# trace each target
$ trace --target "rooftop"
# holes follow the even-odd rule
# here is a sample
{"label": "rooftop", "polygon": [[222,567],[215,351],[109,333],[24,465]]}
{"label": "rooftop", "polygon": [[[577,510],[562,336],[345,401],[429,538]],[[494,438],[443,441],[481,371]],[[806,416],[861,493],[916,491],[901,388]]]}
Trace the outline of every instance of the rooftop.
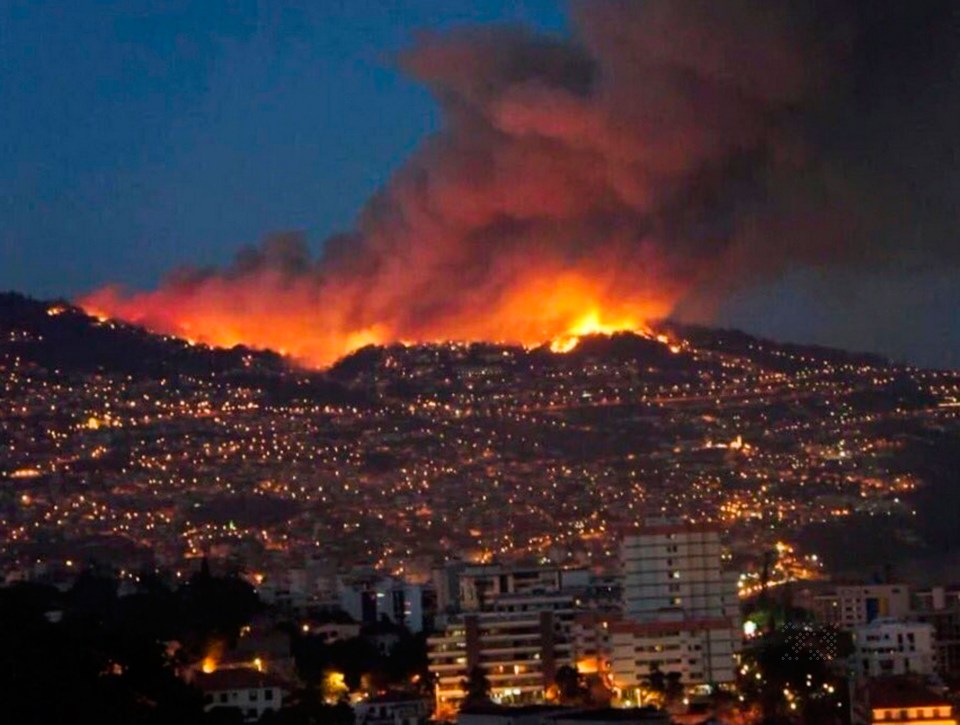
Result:
{"label": "rooftop", "polygon": [[870,707],[874,709],[883,709],[911,707],[950,707],[949,702],[942,696],[928,689],[915,680],[897,677],[879,679],[870,683]]}
{"label": "rooftop", "polygon": [[232,690],[256,689],[270,687],[282,687],[286,684],[284,680],[271,673],[263,672],[250,668],[233,668],[217,670],[211,673],[198,673],[193,681],[196,686],[205,692],[212,692]]}

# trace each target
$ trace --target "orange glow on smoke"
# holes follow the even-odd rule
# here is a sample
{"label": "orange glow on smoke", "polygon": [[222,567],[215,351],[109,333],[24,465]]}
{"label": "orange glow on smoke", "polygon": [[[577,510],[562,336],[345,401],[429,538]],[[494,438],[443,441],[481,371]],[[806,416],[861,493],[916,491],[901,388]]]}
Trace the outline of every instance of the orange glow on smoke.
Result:
{"label": "orange glow on smoke", "polygon": [[[828,65],[810,60],[826,55],[805,13],[754,13],[752,3],[721,13],[710,3],[586,3],[573,15],[575,42],[512,30],[477,28],[425,37],[398,58],[401,69],[435,96],[442,121],[362,208],[348,231],[330,238],[316,251],[297,233],[274,234],[216,268],[180,267],[151,292],[99,289],[78,302],[89,312],[204,344],[272,349],[310,367],[324,367],[364,345],[399,342],[485,341],[573,350],[580,335],[626,329],[648,333],[649,322],[670,316],[680,302],[702,310],[727,291],[781,272],[789,262],[819,262],[839,225],[833,207],[792,181],[821,167],[813,155],[807,160],[808,134],[792,135],[789,120],[810,100],[819,109]],[[682,343],[665,342],[674,353],[683,352]],[[808,250],[804,238],[820,240]]]}
{"label": "orange glow on smoke", "polygon": [[376,303],[357,309],[348,291],[331,290],[316,300],[316,295],[288,289],[273,290],[255,280],[218,280],[202,290],[182,293],[171,287],[125,296],[112,288],[100,290],[79,301],[81,306],[91,315],[122,319],[158,332],[218,347],[247,346],[278,351],[309,367],[324,367],[364,345],[399,342],[464,341],[489,341],[530,346],[548,343],[555,353],[573,350],[580,336],[626,330],[648,332],[647,322],[668,315],[676,295],[668,294],[622,297],[606,281],[575,272],[532,277],[498,292],[495,300],[456,299],[451,310],[421,321],[402,313],[403,300],[392,299],[390,307],[378,309]]}

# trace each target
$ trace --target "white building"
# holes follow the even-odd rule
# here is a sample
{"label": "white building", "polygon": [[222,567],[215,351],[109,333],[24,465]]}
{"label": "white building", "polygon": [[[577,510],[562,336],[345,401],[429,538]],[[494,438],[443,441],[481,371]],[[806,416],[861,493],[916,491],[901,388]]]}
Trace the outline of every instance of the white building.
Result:
{"label": "white building", "polygon": [[625,537],[621,551],[623,579],[623,621],[608,622],[604,633],[585,634],[586,639],[606,643],[609,668],[616,686],[625,692],[640,685],[656,667],[664,673],[678,672],[684,685],[731,683],[735,678],[736,655],[740,650],[741,634],[736,573],[723,570],[719,526],[690,524],[674,520],[651,520],[634,535]]}
{"label": "white building", "polygon": [[910,589],[904,584],[850,584],[837,586],[833,591],[818,595],[813,602],[813,608],[818,621],[850,631],[859,626],[865,625],[878,618],[903,618],[908,616],[911,610]]}
{"label": "white building", "polygon": [[850,659],[850,664],[857,675],[866,678],[908,674],[932,675],[936,668],[936,655],[933,625],[925,623],[907,622],[889,618],[880,618],[854,629],[854,652]]}
{"label": "white building", "polygon": [[652,708],[575,708],[544,705],[534,705],[523,707],[479,707],[459,714],[457,721],[458,725],[670,725],[670,717],[666,712]]}
{"label": "white building", "polygon": [[218,669],[209,673],[197,673],[192,683],[202,691],[205,701],[205,710],[209,711],[218,708],[235,708],[242,714],[244,721],[251,722],[259,720],[266,711],[281,709],[282,703],[284,682],[275,675],[248,668],[233,668],[229,669]]}
{"label": "white building", "polygon": [[616,685],[624,692],[644,684],[651,673],[657,669],[664,673],[679,673],[683,685],[692,685],[732,683],[735,679],[736,654],[740,645],[740,631],[730,625],[729,620],[721,618],[671,622],[637,622],[626,620],[610,624],[610,667]]}
{"label": "white building", "polygon": [[724,572],[721,559],[720,528],[712,525],[690,525],[670,520],[643,527],[636,535],[625,537],[620,551],[623,576],[623,601],[625,617],[638,621],[659,621],[678,618],[691,619],[738,616],[739,608],[735,572]]}

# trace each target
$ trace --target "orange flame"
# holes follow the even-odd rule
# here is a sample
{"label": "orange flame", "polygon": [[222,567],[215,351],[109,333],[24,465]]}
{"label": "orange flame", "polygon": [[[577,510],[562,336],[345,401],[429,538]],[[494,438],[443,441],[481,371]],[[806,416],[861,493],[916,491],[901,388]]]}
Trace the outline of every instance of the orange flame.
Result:
{"label": "orange flame", "polygon": [[[442,113],[442,123],[362,209],[349,233],[329,238],[318,257],[295,235],[277,235],[258,248],[244,250],[223,270],[182,269],[152,292],[126,294],[116,289],[101,289],[80,302],[88,312],[219,347],[243,345],[280,351],[309,366],[326,366],[360,346],[399,341],[486,340],[532,346],[550,342],[555,351],[573,350],[579,335],[623,329],[645,331],[650,321],[668,316],[680,300],[701,306],[753,273],[775,272],[789,260],[778,250],[802,247],[793,232],[789,244],[760,245],[802,219],[818,240],[820,214],[792,182],[804,167],[805,136],[792,138],[790,119],[810,96],[819,108],[821,63],[809,63],[809,50],[821,48],[790,11],[754,14],[749,3],[736,12],[716,12],[711,3],[585,3],[572,17],[575,41],[487,27],[426,38],[401,56],[401,67],[434,94]],[[733,223],[741,208],[751,208],[748,223]]]}
{"label": "orange flame", "polygon": [[[317,301],[293,291],[264,288],[262,280],[217,280],[203,289],[183,293],[172,287],[125,297],[114,288],[99,290],[79,302],[90,315],[123,319],[155,331],[219,347],[231,347],[239,344],[281,352],[310,367],[324,367],[364,345],[399,342],[464,341],[482,340],[530,346],[548,343],[554,352],[572,351],[581,336],[627,330],[649,333],[647,322],[667,316],[672,306],[672,294],[618,299],[603,278],[592,279],[581,273],[567,272],[559,275],[533,276],[503,292],[493,302],[480,299],[453,304],[451,311],[426,321],[399,319],[395,310],[349,310],[353,305],[332,290]],[[402,298],[392,301],[397,308],[410,303]]]}

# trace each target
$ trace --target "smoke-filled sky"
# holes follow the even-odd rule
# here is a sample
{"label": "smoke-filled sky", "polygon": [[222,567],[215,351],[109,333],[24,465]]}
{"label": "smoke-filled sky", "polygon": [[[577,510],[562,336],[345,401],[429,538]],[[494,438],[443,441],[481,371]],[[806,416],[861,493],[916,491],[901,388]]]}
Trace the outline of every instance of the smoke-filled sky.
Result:
{"label": "smoke-filled sky", "polygon": [[479,338],[530,341],[584,328],[636,325],[663,314],[735,326],[778,338],[873,350],[924,364],[960,366],[960,184],[957,155],[960,124],[960,5],[944,1],[590,0],[574,3],[352,0],[341,2],[14,2],[0,4],[0,284],[42,296],[78,295],[90,307],[159,329],[223,344],[246,343],[285,349],[307,362],[322,364],[360,343],[404,339]]}

